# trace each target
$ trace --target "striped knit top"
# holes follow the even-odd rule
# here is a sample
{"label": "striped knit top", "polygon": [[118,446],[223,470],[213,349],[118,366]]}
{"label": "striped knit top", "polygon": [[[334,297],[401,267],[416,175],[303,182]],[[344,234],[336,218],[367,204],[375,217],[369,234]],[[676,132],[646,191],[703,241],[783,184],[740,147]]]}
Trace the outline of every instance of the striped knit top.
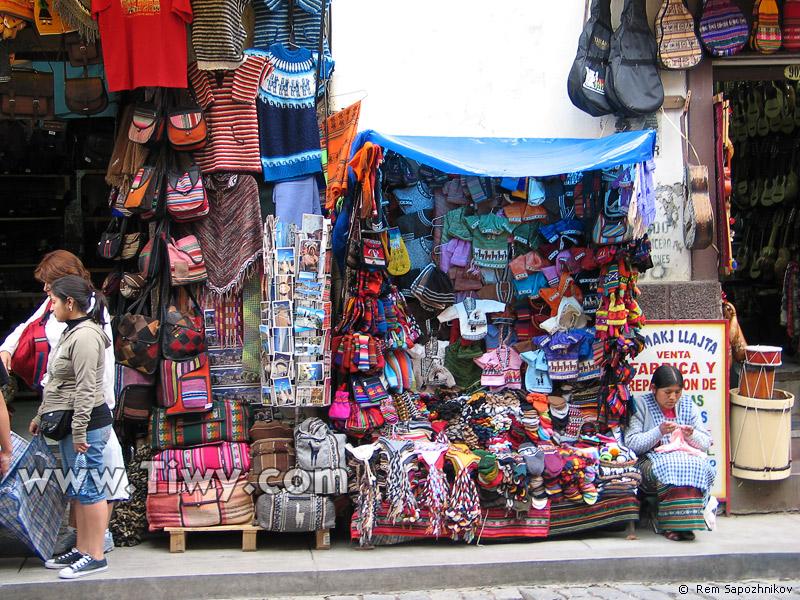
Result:
{"label": "striped knit top", "polygon": [[[254,44],[255,48],[266,50],[274,44],[281,43],[288,46],[290,41],[289,0],[254,0],[253,4],[255,21]],[[295,0],[295,7],[293,13],[294,32],[296,45],[312,50],[318,50],[321,21],[323,13],[330,5],[330,0]],[[327,41],[323,38],[323,51],[326,56],[331,56]]]}
{"label": "striped knit top", "polygon": [[189,64],[189,82],[199,102],[205,112],[208,130],[208,144],[194,153],[194,158],[204,174],[217,171],[234,172],[260,172],[259,134],[256,101],[259,80],[269,68],[264,56],[247,56],[239,68],[214,74],[207,71],[200,71],[195,63]]}
{"label": "striped knit top", "polygon": [[257,102],[261,158],[265,181],[277,181],[295,179],[322,171],[320,140],[315,105],[316,78],[315,61],[310,50],[303,48],[291,50],[280,44],[274,44],[266,53],[259,50],[248,50],[246,54],[256,56],[266,56],[272,68],[271,72],[260,81]]}
{"label": "striped knit top", "polygon": [[243,61],[243,47],[246,37],[246,32],[242,21],[242,17],[249,0],[191,0],[194,17],[191,27],[192,46],[197,60],[197,67],[201,70],[223,70],[236,69]]}

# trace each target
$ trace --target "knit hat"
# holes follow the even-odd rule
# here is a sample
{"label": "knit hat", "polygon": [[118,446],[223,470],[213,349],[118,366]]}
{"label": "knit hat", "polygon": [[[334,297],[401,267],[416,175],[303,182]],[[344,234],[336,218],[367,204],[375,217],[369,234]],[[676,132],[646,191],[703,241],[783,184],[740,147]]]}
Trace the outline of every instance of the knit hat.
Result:
{"label": "knit hat", "polygon": [[421,210],[434,208],[434,197],[433,193],[424,181],[420,181],[415,185],[405,188],[394,190],[394,194],[401,209],[405,214],[415,213]]}
{"label": "knit hat", "polygon": [[519,446],[518,453],[524,458],[528,473],[534,476],[541,475],[544,469],[544,451],[528,441]]}
{"label": "knit hat", "polygon": [[411,293],[415,297],[423,304],[437,310],[442,310],[448,306],[455,303],[455,298],[453,284],[449,277],[440,269],[432,263],[424,268],[411,286]]}

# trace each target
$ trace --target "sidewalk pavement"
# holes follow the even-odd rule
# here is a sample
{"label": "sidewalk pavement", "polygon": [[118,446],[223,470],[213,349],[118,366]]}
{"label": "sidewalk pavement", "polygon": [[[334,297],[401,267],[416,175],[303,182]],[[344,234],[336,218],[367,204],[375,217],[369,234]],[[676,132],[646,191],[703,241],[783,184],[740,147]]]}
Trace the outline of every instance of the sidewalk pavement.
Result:
{"label": "sidewalk pavement", "polygon": [[108,557],[108,572],[73,581],[59,581],[56,571],[45,570],[37,558],[0,558],[0,599],[5,600],[90,600],[97,597],[106,600],[176,600],[226,598],[265,598],[362,594],[382,594],[410,590],[433,590],[486,587],[636,583],[677,583],[797,580],[800,563],[800,513],[777,514],[718,517],[715,532],[699,532],[695,542],[672,542],[648,529],[635,529],[636,540],[627,540],[625,531],[596,531],[549,539],[507,543],[463,544],[444,539],[414,542],[359,552],[344,539],[333,537],[331,550],[314,550],[314,534],[286,534],[258,533],[258,552],[241,553],[241,535],[222,533],[189,533],[184,554],[171,554],[166,533],[132,548],[117,548]]}

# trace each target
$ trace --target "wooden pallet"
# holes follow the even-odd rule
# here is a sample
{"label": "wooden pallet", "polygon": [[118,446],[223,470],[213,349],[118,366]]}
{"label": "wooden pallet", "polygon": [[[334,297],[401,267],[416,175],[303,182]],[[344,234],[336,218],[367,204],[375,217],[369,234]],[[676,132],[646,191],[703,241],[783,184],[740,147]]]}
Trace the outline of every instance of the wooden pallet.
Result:
{"label": "wooden pallet", "polygon": [[[170,533],[170,553],[183,553],[186,549],[186,533],[191,532],[229,532],[242,531],[242,552],[257,551],[257,532],[266,530],[251,524],[242,525],[227,525],[203,527],[165,527],[164,530]],[[316,550],[330,549],[330,529],[315,531]]]}

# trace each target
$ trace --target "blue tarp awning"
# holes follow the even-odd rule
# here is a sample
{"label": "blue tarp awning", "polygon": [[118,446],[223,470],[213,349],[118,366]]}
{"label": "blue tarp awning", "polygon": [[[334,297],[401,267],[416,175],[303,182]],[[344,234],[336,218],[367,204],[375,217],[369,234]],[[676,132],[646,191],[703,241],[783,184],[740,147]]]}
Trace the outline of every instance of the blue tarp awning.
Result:
{"label": "blue tarp awning", "polygon": [[414,160],[450,174],[472,175],[496,177],[542,177],[587,170],[614,167],[621,164],[643,162],[653,157],[656,135],[654,130],[617,133],[599,139],[531,138],[489,138],[386,135],[370,129],[359,133],[352,146],[353,154],[366,142],[370,142]]}

